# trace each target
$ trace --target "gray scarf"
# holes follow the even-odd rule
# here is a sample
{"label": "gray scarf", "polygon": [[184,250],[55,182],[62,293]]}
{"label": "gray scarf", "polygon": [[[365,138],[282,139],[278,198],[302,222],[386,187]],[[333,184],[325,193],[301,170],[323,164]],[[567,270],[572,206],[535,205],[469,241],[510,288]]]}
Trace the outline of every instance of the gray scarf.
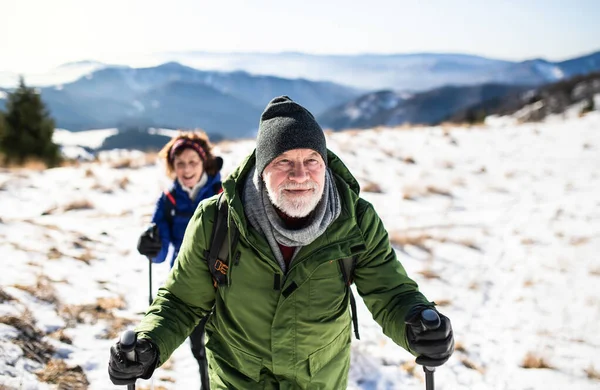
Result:
{"label": "gray scarf", "polygon": [[339,215],[341,211],[340,198],[329,168],[326,170],[323,197],[311,214],[308,225],[296,230],[288,229],[277,213],[270,200],[262,178],[259,178],[254,167],[247,177],[245,183],[243,201],[245,213],[251,225],[266,237],[271,249],[282,269],[286,274],[287,268],[278,244],[295,248],[292,262],[301,247],[309,244],[325,232],[327,228]]}

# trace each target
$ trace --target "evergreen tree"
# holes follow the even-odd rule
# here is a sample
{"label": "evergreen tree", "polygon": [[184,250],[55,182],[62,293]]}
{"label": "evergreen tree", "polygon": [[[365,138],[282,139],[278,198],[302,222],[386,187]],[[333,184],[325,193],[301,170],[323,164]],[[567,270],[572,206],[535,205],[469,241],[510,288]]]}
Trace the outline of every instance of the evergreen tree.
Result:
{"label": "evergreen tree", "polygon": [[2,153],[2,141],[5,135],[6,131],[5,123],[4,118],[4,114],[1,110],[0,112],[0,153]]}
{"label": "evergreen tree", "polygon": [[4,136],[0,142],[7,163],[14,162],[20,164],[24,163],[26,159],[31,158],[39,159],[49,166],[56,166],[61,160],[59,147],[51,141],[54,130],[54,122],[44,104],[39,93],[33,88],[27,87],[21,76],[18,87],[14,92],[9,93],[6,104],[7,111],[5,115],[5,127]]}

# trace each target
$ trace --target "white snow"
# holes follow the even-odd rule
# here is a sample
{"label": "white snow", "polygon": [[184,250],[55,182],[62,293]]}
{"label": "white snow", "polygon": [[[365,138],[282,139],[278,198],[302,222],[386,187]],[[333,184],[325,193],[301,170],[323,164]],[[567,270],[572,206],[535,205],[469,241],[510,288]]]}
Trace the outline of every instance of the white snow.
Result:
{"label": "white snow", "polygon": [[88,147],[94,149],[100,147],[106,138],[107,138],[118,133],[118,129],[114,128],[110,128],[106,129],[102,129],[90,130],[75,132],[63,129],[55,129],[53,135],[53,142],[65,146],[79,146]]}
{"label": "white snow", "polygon": [[[494,125],[468,128],[432,127],[409,129],[384,129],[328,133],[328,146],[341,157],[363,186],[363,196],[375,205],[391,237],[409,237],[412,244],[395,247],[399,259],[429,299],[439,302],[439,310],[451,318],[458,347],[452,358],[435,372],[437,390],[558,389],[594,390],[600,388],[600,288],[600,111],[582,116],[551,118],[543,123],[517,125],[497,117]],[[71,346],[47,337],[59,349],[67,364],[82,366],[92,389],[114,389],[105,371],[113,338],[107,337],[108,321],[69,324],[57,309],[66,305],[95,304],[98,298],[123,299],[124,307],[111,310],[115,316],[138,321],[148,302],[148,262],[135,251],[137,236],[149,221],[156,199],[167,182],[160,164],[146,163],[144,154],[119,151],[103,154],[98,162],[42,171],[0,170],[0,252],[3,266],[0,281],[3,290],[15,299],[0,302],[0,316],[20,316],[28,308],[38,328],[46,333],[61,327],[72,340]],[[388,389],[419,390],[425,387],[420,366],[412,374],[413,357],[386,338],[358,298],[361,341],[353,340],[349,389]],[[0,323],[0,387],[49,390],[57,386],[39,383],[35,373],[42,365],[24,357],[22,349],[14,341],[19,329]],[[157,369],[153,383],[165,389],[199,388],[198,371],[187,341],[173,354],[171,367]],[[226,175],[253,147],[253,141],[219,143],[216,152],[224,157]],[[45,281],[54,288],[59,304],[36,299],[22,287]],[[527,354],[541,358],[552,368],[528,369],[521,367]],[[168,264],[153,265],[153,291],[167,276]],[[114,168],[116,162],[130,156],[132,168]],[[69,210],[74,201],[89,202],[89,209]],[[150,381],[137,381],[141,388],[148,388]],[[366,192],[377,184],[382,192]]]}

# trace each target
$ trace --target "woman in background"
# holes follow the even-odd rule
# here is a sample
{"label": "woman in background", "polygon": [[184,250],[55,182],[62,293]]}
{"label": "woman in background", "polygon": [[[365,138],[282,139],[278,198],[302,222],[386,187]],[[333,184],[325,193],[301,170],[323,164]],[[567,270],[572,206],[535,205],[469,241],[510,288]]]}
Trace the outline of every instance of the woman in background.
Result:
{"label": "woman in background", "polygon": [[[168,254],[169,246],[173,245],[173,253],[170,259],[170,267],[172,267],[179,251],[187,225],[200,201],[221,192],[221,177],[220,172],[223,162],[222,158],[213,156],[212,151],[212,146],[207,135],[201,131],[181,133],[169,141],[159,153],[159,157],[163,159],[165,163],[167,175],[174,179],[172,186],[159,197],[152,218],[153,228],[146,230],[139,238],[137,248],[140,254],[148,258],[154,263],[163,263]],[[206,360],[204,350],[204,331],[205,317],[190,335],[191,349],[200,367],[201,379],[204,384],[206,369]]]}

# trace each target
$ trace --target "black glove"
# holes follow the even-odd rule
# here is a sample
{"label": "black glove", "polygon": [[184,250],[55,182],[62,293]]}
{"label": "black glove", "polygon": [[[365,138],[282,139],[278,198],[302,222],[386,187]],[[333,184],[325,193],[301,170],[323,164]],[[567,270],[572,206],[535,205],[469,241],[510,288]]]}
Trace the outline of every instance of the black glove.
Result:
{"label": "black glove", "polygon": [[134,384],[137,378],[148,379],[152,376],[157,364],[159,355],[157,347],[150,339],[137,339],[134,351],[135,351],[136,361],[132,361],[128,360],[125,353],[120,350],[120,343],[118,342],[110,348],[110,357],[108,371],[110,379],[114,385],[123,385]]}
{"label": "black glove", "polygon": [[158,228],[156,224],[152,224],[141,234],[138,240],[137,246],[138,252],[142,255],[147,257],[152,258],[156,257],[161,250],[162,246],[162,243],[158,232]]}
{"label": "black glove", "polygon": [[440,320],[440,326],[436,329],[425,329],[421,320],[421,312],[426,309],[431,309],[437,312],[434,308],[423,305],[417,305],[410,310],[405,319],[407,336],[409,348],[420,356],[416,359],[416,363],[424,366],[435,367],[442,365],[448,360],[454,351],[454,341],[452,328],[450,320],[442,314],[438,313]]}

